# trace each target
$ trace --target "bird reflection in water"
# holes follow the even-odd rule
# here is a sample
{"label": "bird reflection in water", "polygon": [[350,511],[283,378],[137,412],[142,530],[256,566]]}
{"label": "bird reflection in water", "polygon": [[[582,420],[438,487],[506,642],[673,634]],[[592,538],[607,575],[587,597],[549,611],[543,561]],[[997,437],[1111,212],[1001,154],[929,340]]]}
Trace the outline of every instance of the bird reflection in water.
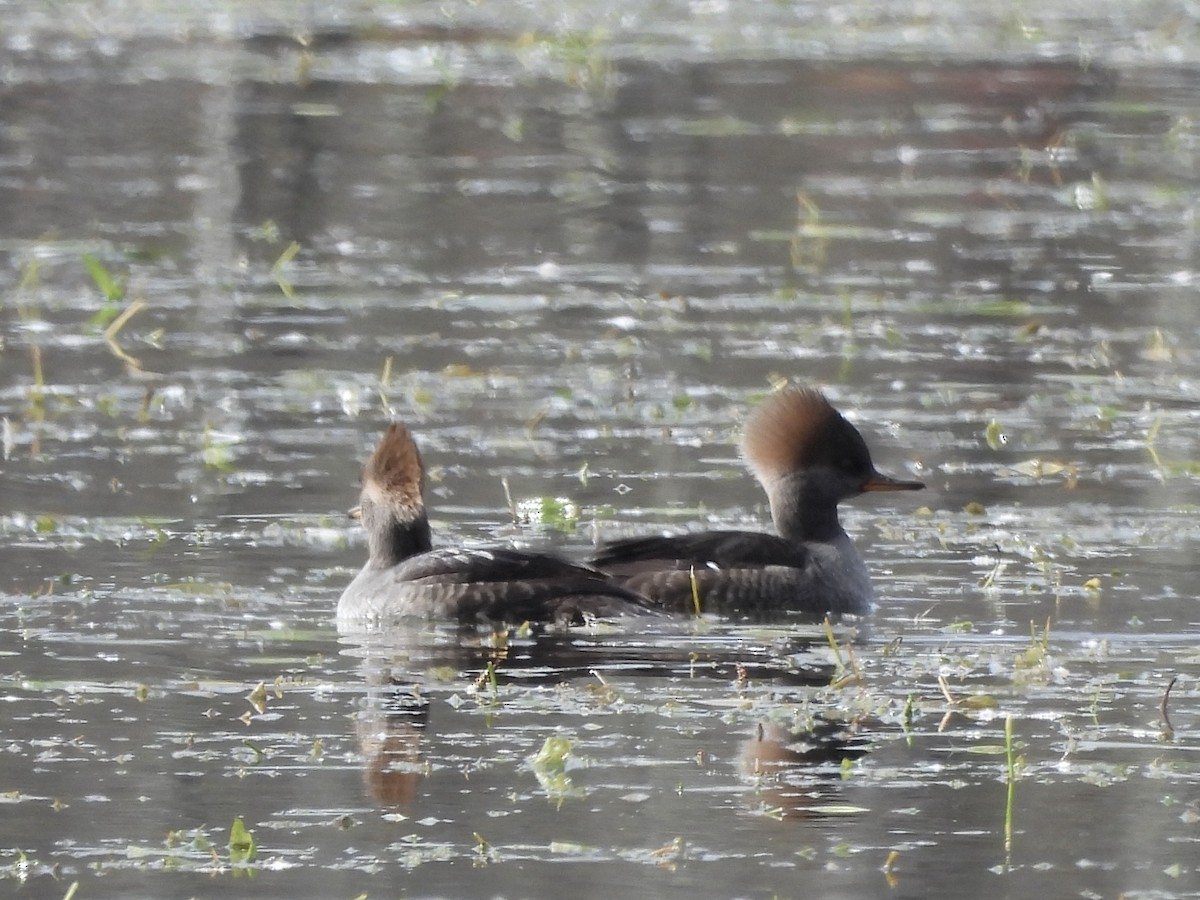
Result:
{"label": "bird reflection in water", "polygon": [[[362,757],[362,779],[370,800],[379,808],[408,811],[426,795],[446,785],[446,738],[461,750],[469,717],[458,723],[476,704],[490,705],[497,690],[496,716],[525,712],[518,687],[565,688],[564,694],[538,692],[541,698],[563,697],[554,733],[581,725],[593,703],[614,709],[626,721],[610,720],[617,736],[658,729],[660,707],[677,709],[680,703],[699,711],[728,708],[730,687],[738,693],[738,709],[768,708],[743,741],[736,738],[748,718],[738,715],[726,742],[700,753],[707,778],[739,780],[745,787],[744,804],[789,818],[822,815],[822,809],[838,802],[843,762],[862,757],[871,750],[871,727],[831,712],[806,721],[802,727],[780,717],[789,708],[799,713],[812,701],[814,691],[828,686],[836,668],[821,663],[818,639],[749,642],[743,633],[682,636],[657,642],[625,635],[602,636],[581,631],[511,640],[446,628],[380,637],[369,647],[349,651],[361,655],[366,692],[353,728]],[[561,803],[584,793],[584,789],[555,791],[539,779],[540,791]],[[460,714],[450,697],[475,697]],[[538,777],[537,765],[531,762],[532,777]]]}
{"label": "bird reflection in water", "polygon": [[431,767],[425,755],[425,737],[428,724],[430,704],[415,684],[395,682],[390,691],[368,700],[369,707],[355,719],[355,730],[363,760],[363,780],[369,795],[376,804],[382,807],[410,807],[418,795],[421,784],[429,775]]}
{"label": "bird reflection in water", "polygon": [[738,762],[742,775],[755,786],[754,797],[760,805],[781,816],[810,818],[822,814],[822,808],[828,806],[840,786],[843,765],[866,755],[870,749],[870,736],[859,722],[817,717],[805,728],[794,731],[776,722],[761,722],[756,725],[752,736],[740,744]]}

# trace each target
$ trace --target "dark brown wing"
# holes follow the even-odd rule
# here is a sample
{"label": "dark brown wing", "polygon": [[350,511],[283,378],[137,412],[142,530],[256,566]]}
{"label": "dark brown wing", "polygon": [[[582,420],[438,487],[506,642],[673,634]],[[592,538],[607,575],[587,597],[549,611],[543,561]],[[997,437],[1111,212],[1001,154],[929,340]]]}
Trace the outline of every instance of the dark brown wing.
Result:
{"label": "dark brown wing", "polygon": [[392,584],[405,585],[408,592],[432,606],[432,616],[456,618],[462,621],[483,619],[512,622],[531,621],[581,621],[585,616],[658,615],[660,610],[636,592],[611,580],[609,576],[593,567],[577,564],[553,555],[502,548],[478,549],[434,550],[409,559],[393,568],[389,574]]}
{"label": "dark brown wing", "polygon": [[560,578],[589,578],[607,582],[607,576],[597,568],[573,562],[553,554],[499,547],[495,548],[436,549],[411,557],[394,567],[397,581],[417,581],[428,580],[443,583],[465,583]]}
{"label": "dark brown wing", "polygon": [[589,562],[597,568],[619,576],[625,576],[657,569],[679,569],[704,568],[735,569],[780,566],[803,569],[810,555],[804,547],[767,533],[730,530],[677,535],[630,538],[609,543]]}
{"label": "dark brown wing", "polygon": [[819,577],[820,566],[809,549],[771,534],[741,531],[720,531],[681,535],[634,538],[610,543],[592,560],[592,564],[616,577],[626,586],[671,612],[736,614],[753,617],[785,615],[819,622],[826,614],[863,613],[869,609],[870,598],[861,599],[852,591],[843,591],[838,578]]}

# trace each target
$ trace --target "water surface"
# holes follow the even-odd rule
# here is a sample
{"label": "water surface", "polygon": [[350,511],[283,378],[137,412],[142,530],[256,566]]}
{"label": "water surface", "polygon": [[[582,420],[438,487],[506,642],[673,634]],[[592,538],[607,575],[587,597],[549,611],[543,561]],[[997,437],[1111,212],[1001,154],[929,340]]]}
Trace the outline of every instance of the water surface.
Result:
{"label": "water surface", "polygon": [[[62,15],[7,3],[0,124],[0,413],[4,418],[0,527],[1,875],[15,894],[97,896],[536,896],[579,895],[960,897],[964,882],[995,896],[1198,896],[1197,835],[1197,397],[1195,28],[1173,7],[1050,4],[1028,11],[703,4],[585,9],[380,6],[297,12],[291,3],[164,10],[150,3],[69,5]],[[927,481],[926,493],[862,498],[843,513],[874,574],[881,603],[870,621],[820,627],[703,620],[634,631],[609,627],[495,639],[434,629],[338,636],[331,612],[366,550],[349,518],[358,467],[390,417],[411,423],[429,463],[439,542],[544,544],[582,555],[604,537],[699,526],[768,528],[763,496],[737,458],[745,413],[782,380],[820,385],[865,433],[881,470]],[[254,856],[229,845],[236,819],[254,836]]]}

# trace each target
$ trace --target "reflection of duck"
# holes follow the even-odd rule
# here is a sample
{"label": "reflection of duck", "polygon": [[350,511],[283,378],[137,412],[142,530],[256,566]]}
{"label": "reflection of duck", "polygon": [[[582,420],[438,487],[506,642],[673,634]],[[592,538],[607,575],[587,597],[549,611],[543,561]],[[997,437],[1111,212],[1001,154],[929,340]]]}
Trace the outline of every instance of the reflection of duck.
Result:
{"label": "reflection of duck", "polygon": [[838,519],[837,503],[864,492],[922,489],[921,482],[898,480],[876,472],[863,436],[816,389],[792,389],[777,393],[757,409],[747,425],[743,446],[746,459],[766,491],[778,535],[743,531],[721,531],[619,540],[604,547],[592,564],[624,579],[624,584],[669,609],[686,612],[698,605],[702,611],[756,613],[793,611],[818,619],[827,614],[866,613],[872,605],[873,591],[866,568]]}
{"label": "reflection of duck", "polygon": [[741,744],[739,758],[743,770],[749,775],[778,775],[789,767],[800,765],[811,766],[823,763],[840,764],[843,760],[859,758],[868,752],[867,742],[851,725],[824,719],[816,719],[807,730],[794,733],[776,723],[758,723],[754,736]]}
{"label": "reflection of duck", "polygon": [[399,687],[383,708],[371,713],[363,713],[356,720],[356,729],[360,750],[364,758],[363,778],[371,797],[382,806],[409,806],[416,798],[419,786],[429,773],[422,744],[428,718],[428,704],[411,686]]}
{"label": "reflection of duck", "polygon": [[361,517],[367,536],[369,553],[367,562],[339,599],[338,618],[343,624],[377,622],[411,617],[469,622],[577,621],[586,616],[612,616],[624,614],[654,614],[647,603],[632,591],[612,583],[602,572],[547,554],[504,548],[480,549],[432,549],[431,533],[424,502],[424,472],[420,454],[408,429],[398,422],[389,426],[362,473]]}
{"label": "reflection of duck", "polygon": [[[869,750],[853,725],[817,717],[806,731],[793,733],[776,724],[788,703],[770,700],[771,718],[749,741],[727,731],[731,679],[740,693],[749,683],[768,689],[772,697],[803,696],[831,681],[834,665],[815,662],[826,641],[785,629],[773,641],[764,641],[762,629],[735,625],[698,631],[688,623],[683,628],[624,635],[612,629],[566,633],[549,630],[529,636],[486,635],[445,624],[354,632],[341,636],[342,655],[358,658],[362,690],[352,725],[367,797],[378,807],[397,809],[412,817],[414,808],[446,808],[471,774],[463,748],[510,746],[510,726],[524,730],[532,710],[540,717],[555,709],[554,736],[587,730],[601,710],[620,708],[631,719],[611,733],[613,765],[627,770],[643,751],[620,747],[626,740],[639,748],[663,705],[692,709],[711,739],[725,747],[721,756],[733,763],[721,773],[747,787],[744,802],[798,811],[838,785],[836,763]],[[543,754],[507,756],[522,772],[513,775],[531,787],[534,780],[555,802],[577,797],[583,785],[562,750],[542,744]],[[681,733],[659,756],[673,759],[677,748],[695,747],[690,736]],[[675,775],[651,762],[673,788]],[[649,775],[638,772],[627,775],[633,785]],[[539,742],[513,744],[536,750]]]}
{"label": "reflection of duck", "polygon": [[743,774],[756,785],[755,796],[759,802],[786,814],[807,817],[821,814],[823,804],[828,803],[837,787],[841,765],[844,761],[857,759],[870,752],[869,742],[852,724],[817,718],[805,731],[793,732],[778,723],[761,723],[756,726],[755,735],[740,744],[738,762]]}

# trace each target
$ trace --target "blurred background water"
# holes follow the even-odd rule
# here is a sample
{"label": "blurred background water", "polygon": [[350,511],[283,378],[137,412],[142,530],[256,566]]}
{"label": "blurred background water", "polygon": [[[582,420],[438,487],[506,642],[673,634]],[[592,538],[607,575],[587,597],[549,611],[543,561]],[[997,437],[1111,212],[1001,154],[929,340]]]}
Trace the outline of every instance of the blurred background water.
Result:
{"label": "blurred background water", "polygon": [[[749,3],[571,4],[108,3],[0,3],[0,413],[3,417],[0,511],[0,748],[0,875],[17,894],[95,896],[294,895],[536,896],[630,892],[655,896],[960,896],[964,882],[997,896],[1197,896],[1197,497],[1197,13],[1188,3],[991,5]],[[366,550],[350,519],[358,467],[390,417],[408,421],[426,453],[438,542],[512,541],[585,554],[605,536],[700,526],[768,528],[764,499],[737,457],[744,414],[782,380],[822,386],[864,433],[882,470],[927,481],[926,493],[862,498],[844,516],[875,577],[880,607],[869,622],[838,633],[842,667],[821,631],[710,621],[633,634],[603,628],[497,643],[430,630],[338,638],[331,611]],[[237,816],[258,843],[252,863],[228,848]]]}

